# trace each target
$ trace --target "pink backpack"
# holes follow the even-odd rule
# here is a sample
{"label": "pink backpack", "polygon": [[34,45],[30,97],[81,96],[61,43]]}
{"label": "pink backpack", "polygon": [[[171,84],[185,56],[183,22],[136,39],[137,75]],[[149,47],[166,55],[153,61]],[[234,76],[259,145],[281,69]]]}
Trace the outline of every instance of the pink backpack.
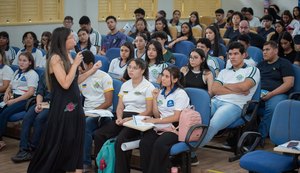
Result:
{"label": "pink backpack", "polygon": [[[190,107],[192,108],[187,108],[182,111],[180,115],[179,124],[178,128],[179,128],[178,136],[178,140],[181,141],[185,141],[186,136],[188,131],[193,125],[202,123],[201,116],[199,112],[195,111],[193,106]],[[203,129],[202,128],[194,130],[189,140],[189,142],[193,141],[197,141],[200,137],[202,133]]]}

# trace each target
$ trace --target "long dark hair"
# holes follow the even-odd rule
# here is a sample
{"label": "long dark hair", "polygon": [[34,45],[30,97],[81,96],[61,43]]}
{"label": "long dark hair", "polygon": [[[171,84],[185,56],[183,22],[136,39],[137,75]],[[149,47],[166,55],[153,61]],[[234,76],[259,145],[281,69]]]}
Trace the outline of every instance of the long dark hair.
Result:
{"label": "long dark hair", "polygon": [[146,47],[146,53],[145,60],[148,64],[150,63],[150,59],[149,59],[147,51],[148,51],[150,45],[153,45],[155,47],[157,54],[157,56],[155,60],[155,64],[157,65],[163,63],[164,61],[163,55],[162,48],[161,44],[157,41],[155,40],[151,40]]}
{"label": "long dark hair", "polygon": [[[25,32],[23,35],[22,40],[23,43],[25,40],[25,39],[29,33],[33,38],[34,43],[33,46],[35,48],[37,48],[39,43],[37,37],[37,36],[34,32],[30,31],[27,31],[29,32]],[[24,43],[24,47],[26,50],[26,46]]]}
{"label": "long dark hair", "polygon": [[[81,46],[80,45],[81,43],[80,38],[76,46],[75,47],[75,51],[78,53],[80,50],[81,52],[80,48]],[[86,48],[87,48],[89,51],[92,45],[91,40],[90,42],[90,38],[88,35],[88,42],[87,40],[88,43]],[[83,28],[82,28],[78,30],[77,34],[79,34],[79,32],[84,31],[89,35],[89,33],[87,29]]]}
{"label": "long dark hair", "polygon": [[30,64],[29,67],[24,71],[27,72],[32,69],[34,69],[35,65],[34,58],[31,53],[27,52],[23,52],[19,54],[18,59],[20,56],[24,56],[29,60],[27,61],[31,62],[31,66]]}
{"label": "long dark hair", "polygon": [[68,37],[71,33],[71,30],[68,28],[62,27],[58,27],[52,32],[52,36],[50,44],[50,49],[48,54],[49,58],[47,58],[46,74],[47,84],[47,85],[50,91],[52,87],[51,86],[49,66],[51,58],[55,55],[61,56],[60,57],[61,61],[63,62],[64,70],[68,73],[71,67],[71,63],[68,57],[68,51],[66,47],[66,42],[68,38]]}
{"label": "long dark hair", "polygon": [[[163,30],[167,35],[171,35],[170,32],[167,21],[164,17],[160,17],[156,19],[155,22],[156,25],[156,22],[161,21],[163,24],[164,25],[166,26],[163,28]],[[155,31],[157,31],[156,27],[155,26]]]}
{"label": "long dark hair", "polygon": [[[165,67],[167,68],[163,69],[162,74],[164,71],[168,71],[170,73],[170,77],[173,77],[174,79],[178,79],[176,83],[174,83],[174,87],[185,88],[183,87],[184,81],[184,75],[181,73],[179,68],[175,66],[168,66],[170,67]],[[171,85],[173,84],[171,80]]]}
{"label": "long dark hair", "polygon": [[[129,60],[127,64],[129,65],[132,61],[134,61],[138,67],[142,69],[143,71],[144,69],[144,71],[143,75],[145,79],[149,80],[149,72],[148,65],[144,60],[140,58],[135,58],[137,59],[133,59]],[[130,78],[128,74],[128,70],[127,67],[123,75],[123,79],[127,80],[131,79]]]}
{"label": "long dark hair", "polygon": [[[190,38],[193,38],[192,28],[190,24],[188,22],[184,22],[183,24],[182,22],[181,28],[183,25],[187,25],[189,29],[188,36],[188,40],[190,40]],[[180,37],[185,35],[183,34],[181,30],[179,38]]]}
{"label": "long dark hair", "polygon": [[[196,48],[192,50],[189,55],[191,55],[192,52],[196,52],[201,58],[203,62],[200,64],[200,71],[210,70],[207,64],[207,59],[205,55],[205,53],[202,49]],[[190,63],[189,61],[188,66],[189,70],[193,70],[193,68]]]}
{"label": "long dark hair", "polygon": [[197,11],[192,11],[194,12],[191,12],[190,16],[193,15],[197,16],[196,17],[196,20],[194,25],[193,24],[191,21],[190,17],[189,20],[189,24],[192,26],[197,26],[195,25],[200,25],[199,15]]}
{"label": "long dark hair", "polygon": [[294,47],[294,41],[292,36],[289,32],[285,31],[286,32],[283,32],[280,36],[278,40],[278,53],[280,57],[283,57],[284,55],[284,50],[282,46],[281,45],[280,41],[283,39],[288,41],[289,43],[290,41],[290,45],[293,50],[295,50]]}
{"label": "long dark hair", "polygon": [[126,61],[126,63],[130,61],[128,60],[134,59],[134,47],[132,43],[130,42],[126,42],[122,44],[121,47],[124,46],[128,48],[130,52],[129,55],[129,56]]}
{"label": "long dark hair", "polygon": [[213,52],[213,56],[218,57],[219,55],[219,33],[216,27],[212,25],[211,25],[207,27],[206,30],[209,29],[212,31],[213,31],[214,35],[215,35],[213,47],[212,48]]}
{"label": "long dark hair", "polygon": [[[46,47],[45,51],[48,51],[49,49],[49,44],[51,41],[51,34],[52,36],[51,32],[47,31],[46,31],[44,32],[43,32],[41,37],[43,37],[44,36],[48,38],[46,45]],[[44,49],[44,45],[45,46],[41,40],[41,49]]]}

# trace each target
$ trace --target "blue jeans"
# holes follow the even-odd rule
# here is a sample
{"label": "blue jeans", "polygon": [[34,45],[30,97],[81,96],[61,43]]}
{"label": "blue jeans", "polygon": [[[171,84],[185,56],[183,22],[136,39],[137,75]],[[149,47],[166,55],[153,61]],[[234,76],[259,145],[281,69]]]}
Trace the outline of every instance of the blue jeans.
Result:
{"label": "blue jeans", "polygon": [[[93,137],[93,133],[96,129],[100,128],[98,120],[99,120],[99,117],[86,117],[85,135],[84,144],[84,158],[83,160],[85,165],[92,165],[91,156],[92,147]],[[101,124],[104,123],[105,123],[111,120],[110,118],[101,118]]]}
{"label": "blue jeans", "polygon": [[212,115],[207,133],[204,138],[203,142],[201,143],[201,147],[207,144],[218,132],[218,131],[223,129],[227,127],[241,116],[242,109],[238,106],[234,104],[227,102],[222,101],[215,98],[214,97],[211,101],[211,117]]}
{"label": "blue jeans", "polygon": [[[25,115],[23,119],[21,132],[20,147],[21,150],[25,150],[34,149],[38,146],[42,132],[43,129],[49,112],[49,109],[43,109],[40,113],[36,113],[35,110],[36,105],[32,105],[34,106],[31,106]],[[31,143],[29,142],[29,138],[32,125],[34,130],[34,131],[31,138]]]}
{"label": "blue jeans", "polygon": [[0,137],[1,139],[5,131],[7,124],[8,119],[13,115],[20,112],[25,111],[25,106],[27,102],[27,100],[23,100],[6,107],[5,107],[1,110],[0,117]]}
{"label": "blue jeans", "polygon": [[281,94],[274,96],[268,100],[264,102],[260,105],[259,113],[261,116],[261,120],[259,126],[259,131],[264,139],[265,138],[268,136],[270,127],[273,114],[274,111],[277,104],[283,100],[285,100],[289,97],[285,94]]}

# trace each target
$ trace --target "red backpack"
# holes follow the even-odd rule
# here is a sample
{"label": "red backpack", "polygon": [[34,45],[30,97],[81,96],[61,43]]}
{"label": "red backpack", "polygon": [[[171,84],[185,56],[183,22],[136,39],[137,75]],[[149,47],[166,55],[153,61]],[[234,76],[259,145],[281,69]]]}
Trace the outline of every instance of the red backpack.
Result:
{"label": "red backpack", "polygon": [[[187,108],[182,111],[180,115],[179,124],[178,129],[179,127],[178,136],[178,140],[181,141],[185,141],[186,136],[188,131],[193,125],[200,124],[202,123],[201,116],[199,112],[195,111],[193,106],[189,107],[191,108]],[[202,133],[203,129],[201,128],[194,130],[188,141],[190,142],[193,141],[197,141],[200,137]]]}

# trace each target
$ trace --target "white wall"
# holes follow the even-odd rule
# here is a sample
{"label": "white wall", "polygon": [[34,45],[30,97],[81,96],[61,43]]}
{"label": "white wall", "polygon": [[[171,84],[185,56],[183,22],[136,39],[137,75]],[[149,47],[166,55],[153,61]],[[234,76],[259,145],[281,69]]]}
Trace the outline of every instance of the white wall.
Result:
{"label": "white wall", "polygon": [[[97,18],[98,10],[98,0],[65,0],[64,8],[65,12],[65,16],[68,15],[73,16],[74,20],[73,30],[76,32],[79,28],[78,22],[81,16],[86,15],[90,17],[92,23],[92,27],[97,30],[102,34],[106,34],[108,31],[105,22],[98,22],[98,16]],[[5,31],[9,32],[11,45],[23,47],[22,42],[22,37],[24,32],[28,31],[32,31],[36,33],[39,40],[43,31],[53,31],[57,27],[62,26],[62,22],[58,24],[45,24],[33,25],[11,26],[0,26],[0,31]],[[236,10],[240,10],[244,6],[248,7],[252,7],[256,16],[263,16],[263,4],[264,0],[222,0],[222,8],[226,11],[230,9]],[[298,0],[271,0],[271,3],[274,3],[280,6],[281,10],[282,11],[286,9],[292,10],[294,6],[298,6]],[[167,17],[168,19],[172,17],[173,5],[173,0],[158,0],[158,10],[164,9],[167,13]],[[134,22],[132,21],[118,21],[117,27],[120,28],[128,22]],[[149,23],[153,25],[153,20],[150,20]]]}

